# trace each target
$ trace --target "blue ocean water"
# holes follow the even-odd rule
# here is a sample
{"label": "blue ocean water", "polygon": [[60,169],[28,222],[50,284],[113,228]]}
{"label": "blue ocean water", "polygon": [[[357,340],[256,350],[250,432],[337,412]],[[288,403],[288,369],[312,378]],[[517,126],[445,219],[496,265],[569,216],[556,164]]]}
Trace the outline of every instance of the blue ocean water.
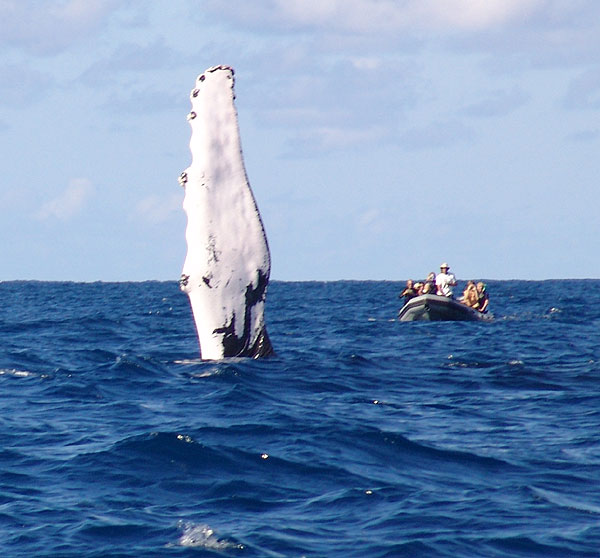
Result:
{"label": "blue ocean water", "polygon": [[267,323],[277,356],[262,360],[200,361],[189,304],[176,282],[104,283],[1,282],[0,335],[0,552],[9,557],[401,557],[598,557],[600,550],[600,280],[531,282],[504,281],[488,283],[495,320],[491,323],[401,323],[396,320],[401,282],[273,282],[268,290]]}

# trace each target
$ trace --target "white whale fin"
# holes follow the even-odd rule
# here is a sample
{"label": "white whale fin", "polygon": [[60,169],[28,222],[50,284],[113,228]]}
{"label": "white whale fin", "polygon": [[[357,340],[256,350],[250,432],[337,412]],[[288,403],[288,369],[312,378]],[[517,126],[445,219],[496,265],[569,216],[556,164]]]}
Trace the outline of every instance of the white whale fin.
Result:
{"label": "white whale fin", "polygon": [[193,164],[180,175],[179,182],[186,189],[183,205],[188,221],[186,230],[187,254],[180,282],[181,287],[189,296],[198,335],[202,359],[216,360],[231,357],[262,357],[274,352],[266,331],[264,315],[266,294],[270,271],[270,254],[261,218],[247,178],[241,148],[237,115],[234,103],[234,70],[227,66],[215,66],[207,70],[197,78],[195,87],[191,93],[192,110],[188,116],[192,131],[190,146]]}

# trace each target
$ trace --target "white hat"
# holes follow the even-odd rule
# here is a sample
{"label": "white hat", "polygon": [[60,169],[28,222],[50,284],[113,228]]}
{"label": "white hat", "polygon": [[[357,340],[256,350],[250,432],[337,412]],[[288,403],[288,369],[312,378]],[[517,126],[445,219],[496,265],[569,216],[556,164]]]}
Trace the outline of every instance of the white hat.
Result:
{"label": "white hat", "polygon": [[450,269],[450,266],[445,262],[440,265],[440,269],[445,269],[443,268]]}

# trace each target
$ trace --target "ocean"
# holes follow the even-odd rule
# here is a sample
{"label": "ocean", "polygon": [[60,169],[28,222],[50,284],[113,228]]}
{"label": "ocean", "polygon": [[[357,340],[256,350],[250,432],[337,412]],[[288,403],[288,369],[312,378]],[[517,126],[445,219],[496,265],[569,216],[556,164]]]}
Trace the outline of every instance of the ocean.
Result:
{"label": "ocean", "polygon": [[201,361],[189,303],[176,281],[127,283],[0,282],[0,390],[0,552],[7,557],[361,557],[600,557],[600,280],[552,281],[488,281],[493,323],[401,323],[396,320],[402,281],[272,282],[268,289],[266,321],[277,356],[260,360]]}

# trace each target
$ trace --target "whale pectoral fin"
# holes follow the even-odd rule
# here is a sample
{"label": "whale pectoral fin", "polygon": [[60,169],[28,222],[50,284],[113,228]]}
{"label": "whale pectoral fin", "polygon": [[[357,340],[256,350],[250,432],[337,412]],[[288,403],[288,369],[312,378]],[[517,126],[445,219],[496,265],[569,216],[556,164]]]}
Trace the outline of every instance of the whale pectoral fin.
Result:
{"label": "whale pectoral fin", "polygon": [[248,345],[248,340],[246,336],[238,337],[235,333],[235,320],[233,319],[231,323],[224,327],[213,330],[213,333],[223,335],[223,358],[242,357],[259,358],[275,354],[265,327],[259,332],[253,344]]}
{"label": "whale pectoral fin", "polygon": [[253,358],[259,358],[274,355],[274,350],[267,332],[265,327],[263,328],[256,342],[252,348],[249,355]]}
{"label": "whale pectoral fin", "polygon": [[188,250],[180,283],[181,288],[188,294],[192,307],[202,358],[214,360],[230,357],[262,357],[274,353],[264,322],[264,310],[267,286],[270,273],[270,253],[260,214],[247,179],[242,154],[237,115],[234,103],[233,70],[226,66],[216,66],[207,70],[198,78],[190,96],[192,107],[188,117],[192,132],[190,146],[193,164],[180,175],[179,182],[185,189],[184,208],[188,218],[186,233]]}

